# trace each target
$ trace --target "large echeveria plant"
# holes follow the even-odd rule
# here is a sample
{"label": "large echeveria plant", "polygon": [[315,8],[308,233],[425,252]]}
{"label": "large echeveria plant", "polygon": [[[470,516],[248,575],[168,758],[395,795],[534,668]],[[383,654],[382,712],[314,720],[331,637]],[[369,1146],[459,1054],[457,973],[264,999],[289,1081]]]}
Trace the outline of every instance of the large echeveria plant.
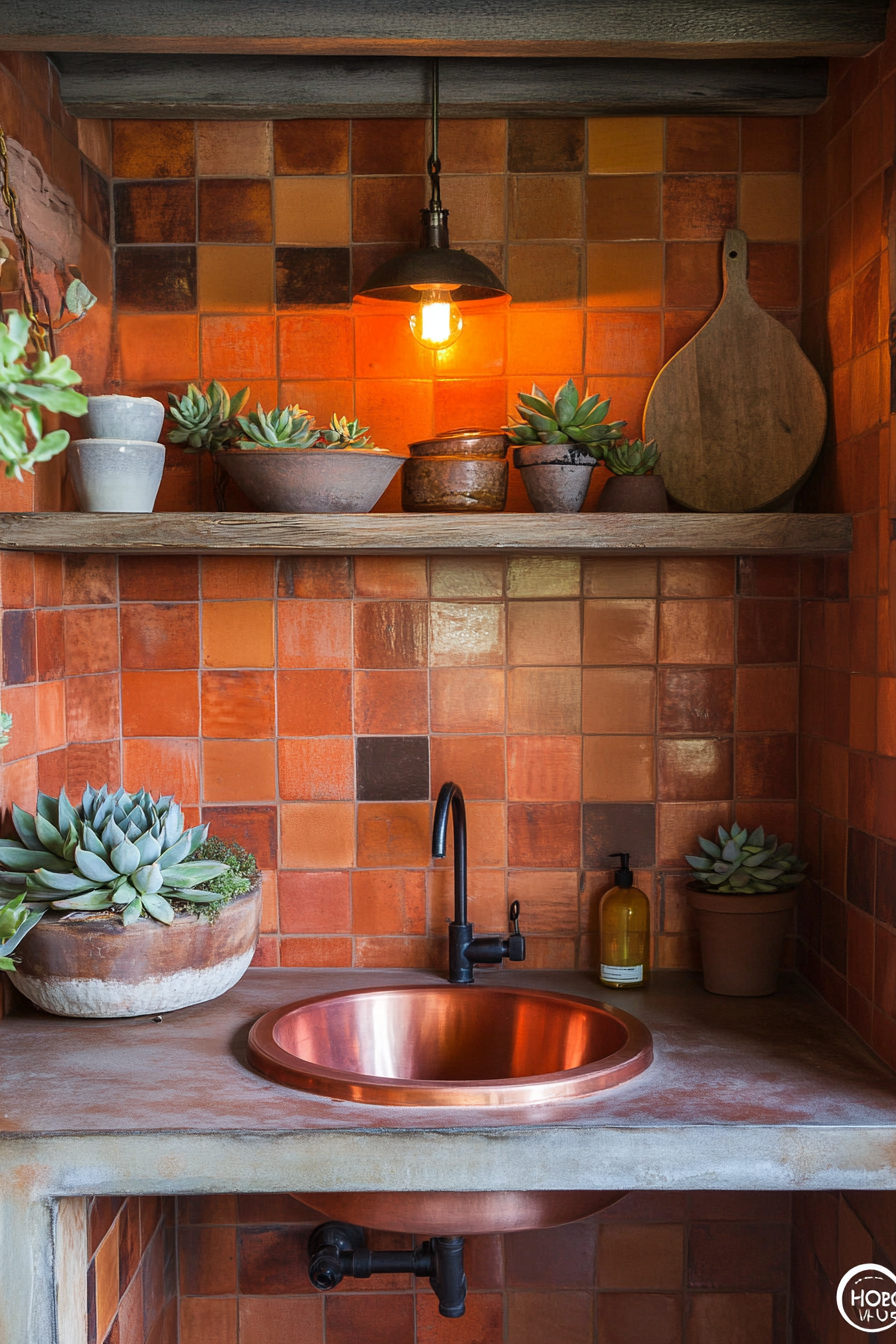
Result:
{"label": "large echeveria plant", "polygon": [[228,872],[227,864],[213,861],[187,861],[208,836],[208,824],[185,830],[182,810],[172,797],[153,798],[145,789],[132,796],[120,788],[111,794],[105,786],[98,791],[87,785],[79,806],[73,806],[62,789],[57,800],[40,792],[34,816],[13,804],[13,823],[20,840],[0,841],[0,895],[67,911],[120,910],[124,924],[132,923],[144,913],[167,925],[175,918],[170,899],[201,905],[220,901],[220,894],[196,887]]}

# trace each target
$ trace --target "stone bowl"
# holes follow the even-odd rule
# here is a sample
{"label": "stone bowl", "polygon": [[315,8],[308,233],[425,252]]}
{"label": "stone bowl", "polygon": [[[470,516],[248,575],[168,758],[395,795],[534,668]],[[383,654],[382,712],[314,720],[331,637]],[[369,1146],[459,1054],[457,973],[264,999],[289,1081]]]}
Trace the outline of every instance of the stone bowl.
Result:
{"label": "stone bowl", "polygon": [[133,397],[122,395],[88,396],[88,409],[84,419],[87,438],[147,442],[158,441],[165,416],[165,409],[162,403],[151,397]]}
{"label": "stone bowl", "polygon": [[214,457],[260,510],[281,513],[365,513],[372,509],[406,459],[404,455],[375,451],[312,448],[308,449],[233,449],[221,451]]}
{"label": "stone bowl", "polygon": [[165,446],[157,442],[92,438],[72,441],[68,451],[68,467],[83,512],[151,513],[161,481],[165,462]]}

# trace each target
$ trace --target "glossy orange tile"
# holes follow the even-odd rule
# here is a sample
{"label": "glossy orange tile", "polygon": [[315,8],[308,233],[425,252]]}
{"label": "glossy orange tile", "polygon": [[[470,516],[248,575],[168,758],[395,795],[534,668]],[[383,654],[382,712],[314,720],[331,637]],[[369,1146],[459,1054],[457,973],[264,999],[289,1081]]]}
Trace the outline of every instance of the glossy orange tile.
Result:
{"label": "glossy orange tile", "polygon": [[582,740],[579,736],[553,737],[531,735],[507,738],[508,798],[513,801],[566,801],[579,799],[581,795],[582,773]]}
{"label": "glossy orange tile", "polygon": [[208,738],[269,738],[274,736],[275,716],[274,672],[236,671],[202,672],[201,684],[202,736]]}
{"label": "glossy orange tile", "polygon": [[311,800],[348,799],[354,797],[354,751],[351,737],[325,737],[281,739],[278,743],[278,760],[280,796],[285,799]]}
{"label": "glossy orange tile", "polygon": [[601,598],[584,602],[584,620],[583,661],[587,664],[607,664],[622,665],[652,663],[656,658],[656,602],[648,599],[605,599]]}
{"label": "glossy orange tile", "polygon": [[341,313],[313,312],[280,316],[278,322],[280,376],[285,379],[330,379],[351,378],[353,371],[353,323],[350,315]]}
{"label": "glossy orange tile", "polygon": [[423,802],[373,802],[359,804],[357,808],[358,867],[428,866],[430,859],[430,804]]}
{"label": "glossy orange tile", "polygon": [[199,734],[199,690],[197,673],[190,671],[126,671],[121,673],[121,696],[122,734],[127,737],[161,736],[184,737]]}
{"label": "glossy orange tile", "polygon": [[[65,671],[68,676],[115,670],[118,665],[118,624],[116,610],[107,608],[68,609],[64,616],[65,660]],[[122,645],[122,661],[124,658],[124,639]],[[5,621],[4,632],[8,634]],[[23,677],[18,680],[32,679]]]}
{"label": "glossy orange tile", "polygon": [[431,772],[433,795],[437,792],[443,782],[450,779],[456,781],[464,791],[465,797],[484,799],[503,799],[506,794],[504,750],[504,737],[470,736],[432,736],[431,741]]}
{"label": "glossy orange tile", "polygon": [[196,314],[144,314],[119,314],[117,328],[123,379],[139,384],[156,383],[160,381],[187,382],[199,378],[199,322]]}
{"label": "glossy orange tile", "polygon": [[659,661],[665,663],[723,663],[733,661],[734,653],[733,602],[725,599],[709,600],[667,600],[660,603]]}
{"label": "glossy orange tile", "polygon": [[317,933],[349,933],[351,928],[351,908],[350,877],[348,872],[295,872],[281,871],[278,876],[280,930],[284,933],[312,934]]}
{"label": "glossy orange tile", "polygon": [[237,1298],[184,1297],[180,1298],[179,1309],[179,1340],[184,1344],[206,1344],[209,1340],[218,1344],[237,1344]]}
{"label": "glossy orange tile", "polygon": [[204,667],[268,667],[274,664],[274,636],[273,601],[242,601],[234,602],[204,601],[202,609],[202,662]]}
{"label": "glossy orange tile", "polygon": [[580,731],[582,718],[582,685],[581,672],[578,666],[563,667],[518,667],[507,669],[507,718],[509,731],[516,733],[570,734]]}
{"label": "glossy orange tile", "polygon": [[[3,750],[3,759],[7,762],[33,755],[38,748],[37,692],[47,688],[23,685],[4,690],[4,710],[14,716],[8,744]],[[108,690],[104,685],[109,678],[98,678],[98,701],[94,721],[102,727],[108,719],[110,710]],[[72,679],[76,686],[76,703],[81,712],[75,722],[89,721],[91,714],[89,704],[85,706],[85,697],[81,683],[86,679]],[[112,733],[103,733],[96,736],[112,736]]]}
{"label": "glossy orange tile", "polygon": [[[37,750],[42,752],[65,746],[66,742],[65,721],[65,683],[61,681],[43,682],[37,686],[35,707],[37,738]],[[10,694],[15,688],[8,688],[4,693],[4,701],[8,711]]]}
{"label": "glossy orange tile", "polygon": [[133,790],[145,787],[153,793],[172,793],[181,804],[197,803],[199,799],[199,748],[195,739],[155,738],[145,737],[125,739],[123,746],[122,767],[122,782],[127,789]]}
{"label": "glossy orange tile", "polygon": [[276,795],[276,771],[274,741],[255,741],[211,739],[202,741],[203,796],[207,802],[261,802],[273,799]]}
{"label": "glossy orange tile", "polygon": [[219,557],[204,557],[202,561],[201,582],[202,597],[206,599],[244,599],[273,597],[274,590],[275,561],[263,556],[223,556]]}
{"label": "glossy orange tile", "polygon": [[285,868],[333,869],[350,867],[354,864],[355,846],[354,805],[346,802],[285,803],[281,808],[281,862]]}
{"label": "glossy orange tile", "polygon": [[422,557],[393,557],[359,556],[354,560],[355,588],[356,597],[382,597],[401,598],[426,597],[428,593],[426,559]]}
{"label": "glossy orange tile", "polygon": [[656,795],[655,772],[655,744],[652,736],[615,735],[611,736],[586,736],[583,740],[583,797],[590,801],[613,802],[635,802],[652,800]]}
{"label": "glossy orange tile", "polygon": [[432,731],[436,733],[495,733],[503,730],[505,719],[505,675],[502,669],[447,668],[433,670],[430,675],[430,686]]}
{"label": "glossy orange tile", "polygon": [[581,657],[580,611],[578,602],[547,601],[543,602],[508,602],[508,661],[514,664],[560,665],[578,663]]}
{"label": "glossy orange tile", "polygon": [[[67,677],[65,684],[66,732],[69,741],[95,741],[118,737],[120,730],[119,699],[119,679],[117,673],[82,677]],[[18,690],[31,692],[32,688],[18,688]],[[8,705],[9,712],[14,712],[12,705]]]}
{"label": "glossy orange tile", "polygon": [[351,667],[352,612],[350,603],[345,601],[302,600],[278,604],[278,663],[281,668],[303,667],[334,668]]}
{"label": "glossy orange tile", "polygon": [[700,558],[673,558],[660,560],[660,594],[665,597],[719,597],[733,595],[735,588],[735,567],[733,558],[721,556]]}
{"label": "glossy orange tile", "polygon": [[664,149],[665,119],[661,117],[615,117],[588,119],[588,174],[632,174],[661,172],[664,165]]}
{"label": "glossy orange tile", "polygon": [[607,312],[588,314],[585,363],[585,373],[597,375],[655,375],[660,368],[661,332],[660,314],[656,313]]}
{"label": "glossy orange tile", "polygon": [[420,871],[378,869],[371,871],[356,871],[352,876],[352,932],[357,935],[423,935],[426,931],[426,897],[424,872]]}
{"label": "glossy orange tile", "polygon": [[652,597],[657,593],[657,561],[648,558],[626,557],[609,557],[584,560],[582,567],[583,593],[586,598],[625,597]]}
{"label": "glossy orange tile", "polygon": [[319,736],[350,733],[352,725],[351,673],[345,671],[333,670],[294,670],[277,673],[277,709],[279,734],[287,736]]}
{"label": "glossy orange tile", "polygon": [[511,867],[546,868],[577,867],[580,861],[581,839],[581,805],[573,802],[540,802],[536,803],[513,803],[508,806],[508,860]]}
{"label": "glossy orange tile", "polygon": [[[203,371],[207,378],[228,379],[263,379],[276,377],[275,322],[274,317],[224,317],[206,316],[201,321],[201,358]],[[229,390],[234,393],[239,389],[234,385]]]}
{"label": "glossy orange tile", "polygon": [[659,307],[662,299],[663,275],[663,244],[658,242],[594,242],[587,246],[587,294],[589,307],[619,309],[650,308]]}

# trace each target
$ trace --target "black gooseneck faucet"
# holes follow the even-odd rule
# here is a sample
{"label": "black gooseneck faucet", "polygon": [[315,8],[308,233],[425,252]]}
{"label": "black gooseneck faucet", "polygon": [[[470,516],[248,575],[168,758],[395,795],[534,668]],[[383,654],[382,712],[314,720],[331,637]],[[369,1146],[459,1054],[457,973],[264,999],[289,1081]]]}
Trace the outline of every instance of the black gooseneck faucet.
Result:
{"label": "black gooseneck faucet", "polygon": [[440,859],[446,855],[449,806],[452,812],[454,847],[454,918],[449,927],[449,982],[456,984],[473,984],[473,964],[498,964],[505,958],[517,962],[525,960],[525,939],[519,932],[519,903],[514,901],[510,909],[510,937],[489,936],[474,938],[472,925],[467,918],[467,872],[466,819],[463,792],[454,782],[447,782],[441,787],[436,804],[433,829],[432,856]]}

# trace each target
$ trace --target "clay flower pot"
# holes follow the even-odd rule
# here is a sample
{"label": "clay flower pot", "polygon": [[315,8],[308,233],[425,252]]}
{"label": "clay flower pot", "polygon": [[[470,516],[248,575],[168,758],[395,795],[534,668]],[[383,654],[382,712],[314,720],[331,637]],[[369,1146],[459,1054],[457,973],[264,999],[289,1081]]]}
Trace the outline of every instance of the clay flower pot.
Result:
{"label": "clay flower pot", "polygon": [[669,506],[662,476],[651,474],[638,475],[611,475],[604,485],[597,506],[597,511],[611,511],[641,513],[666,512]]}
{"label": "clay flower pot", "polygon": [[167,1012],[218,997],[236,984],[250,964],[257,942],[261,915],[261,878],[248,891],[231,899],[212,922],[191,912],[178,913],[170,927],[145,917],[126,927],[118,917],[46,914],[16,949],[17,968],[10,976],[15,987],[40,1008],[57,1015],[92,1018],[129,1017]]}
{"label": "clay flower pot", "polygon": [[365,513],[372,509],[406,459],[403,455],[385,452],[327,448],[289,449],[229,449],[219,451],[214,458],[261,510],[282,513]]}
{"label": "clay flower pot", "polygon": [[698,883],[688,883],[688,905],[695,911],[700,941],[704,986],[709,992],[729,996],[765,996],[776,992],[785,936],[791,925],[796,896],[793,890],[768,894],[728,895],[706,890]]}
{"label": "clay flower pot", "polygon": [[528,496],[535,510],[539,512],[578,513],[583,506],[597,461],[586,448],[572,442],[558,445],[535,444],[515,446],[513,455],[514,465],[520,470]]}

